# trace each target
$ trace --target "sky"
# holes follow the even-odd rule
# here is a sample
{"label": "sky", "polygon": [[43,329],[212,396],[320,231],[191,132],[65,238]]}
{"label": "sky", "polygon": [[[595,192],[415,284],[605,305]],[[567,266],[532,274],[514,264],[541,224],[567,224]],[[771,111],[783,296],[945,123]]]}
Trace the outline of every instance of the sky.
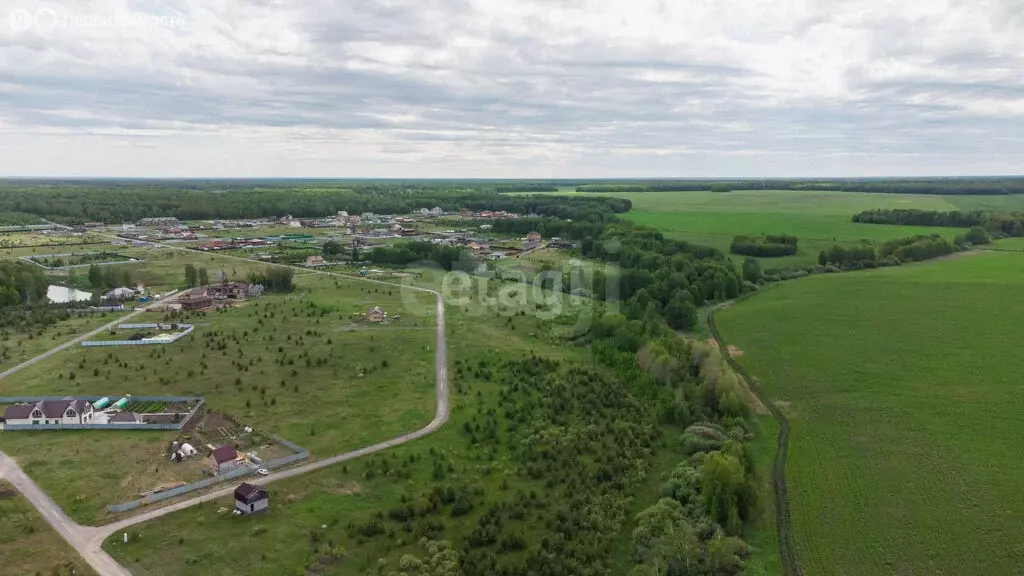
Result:
{"label": "sky", "polygon": [[1024,0],[162,0],[0,0],[0,176],[497,178],[573,178],[999,175],[1024,173]]}

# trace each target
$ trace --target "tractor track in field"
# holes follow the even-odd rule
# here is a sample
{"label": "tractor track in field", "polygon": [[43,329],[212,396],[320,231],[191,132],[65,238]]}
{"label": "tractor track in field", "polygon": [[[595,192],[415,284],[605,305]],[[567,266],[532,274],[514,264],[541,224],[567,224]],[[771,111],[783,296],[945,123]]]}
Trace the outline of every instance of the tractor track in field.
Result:
{"label": "tractor track in field", "polygon": [[[772,470],[772,480],[775,505],[778,547],[781,562],[785,576],[805,576],[797,561],[793,539],[790,518],[790,508],[786,480],[785,469],[788,456],[788,443],[790,432],[789,421],[777,406],[768,399],[754,379],[749,374],[727,351],[721,355],[733,370],[746,381],[748,389],[752,391],[766,408],[779,425],[776,454]],[[721,350],[728,351],[727,344],[721,336],[716,323],[715,316],[717,310],[711,310],[707,316],[707,323],[712,336]]]}

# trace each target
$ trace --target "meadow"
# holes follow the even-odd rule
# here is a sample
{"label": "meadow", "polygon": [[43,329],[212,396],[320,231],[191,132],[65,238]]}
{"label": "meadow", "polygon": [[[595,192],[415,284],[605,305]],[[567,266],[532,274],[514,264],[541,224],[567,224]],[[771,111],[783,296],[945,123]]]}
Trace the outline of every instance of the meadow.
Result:
{"label": "meadow", "polygon": [[[634,207],[623,216],[637,223],[659,228],[669,237],[715,247],[728,254],[730,245],[735,235],[788,234],[799,238],[799,249],[797,255],[774,258],[759,258],[763,268],[782,268],[816,263],[819,252],[835,244],[848,245],[864,240],[880,242],[913,235],[938,233],[951,239],[961,230],[906,226],[882,226],[850,222],[852,215],[863,210],[875,208],[914,208],[932,210],[958,210],[960,201],[974,209],[978,202],[972,198],[928,195],[882,194],[806,191],[765,191],[737,191],[726,193],[700,192],[663,192],[598,194],[629,199]],[[742,257],[733,255],[734,260],[742,261]]]}
{"label": "meadow", "polygon": [[[277,434],[311,450],[314,459],[353,449],[424,426],[434,416],[433,320],[405,313],[400,293],[371,284],[315,275],[296,276],[296,291],[288,295],[267,295],[218,312],[184,314],[174,319],[196,325],[195,332],[173,344],[109,348],[72,347],[0,381],[0,394],[67,395],[204,395],[207,410],[224,412],[267,433]],[[73,517],[84,523],[103,520],[105,505],[132,498],[166,478],[165,446],[176,434],[159,432],[64,431],[7,433],[0,438],[0,448],[19,460],[24,469]],[[384,325],[370,325],[360,318],[374,304],[403,317]],[[168,320],[163,312],[137,316],[139,323]]]}
{"label": "meadow", "polygon": [[1024,303],[1019,296],[1024,285],[1024,255],[1011,252],[983,252],[957,255],[932,262],[872,271],[810,277],[778,285],[718,313],[717,320],[726,340],[745,351],[740,360],[789,416],[792,425],[788,479],[796,554],[806,574],[830,576],[910,574],[951,575],[1019,573],[1024,563],[1024,546],[1019,537],[1024,531],[1024,494],[1018,489],[1024,466],[1019,457],[1020,431],[1019,416],[1024,409],[1019,383],[1019,345],[1024,339]]}
{"label": "meadow", "polygon": [[[542,500],[552,487],[541,478],[530,479],[513,458],[512,431],[498,424],[496,445],[468,440],[471,429],[483,435],[485,422],[500,413],[509,389],[500,379],[502,362],[538,356],[570,365],[598,369],[586,348],[551,344],[545,323],[529,313],[522,315],[513,307],[501,312],[481,302],[479,286],[474,282],[465,305],[448,305],[447,313],[452,409],[451,420],[436,433],[406,445],[297,478],[270,484],[271,510],[261,516],[236,518],[217,512],[222,507],[231,506],[230,498],[199,505],[136,527],[141,539],[126,545],[113,538],[104,547],[135,573],[162,576],[193,574],[269,574],[295,573],[354,576],[375,573],[380,558],[389,558],[392,570],[396,560],[407,553],[422,558],[425,552],[418,542],[422,535],[462,541],[483,526],[495,510],[507,509],[538,494]],[[666,426],[663,446],[653,455],[650,472],[633,493],[623,530],[617,535],[608,574],[625,574],[633,564],[631,535],[636,523],[631,518],[661,497],[661,483],[681,458],[672,448],[681,431]],[[406,502],[418,503],[439,480],[457,487],[468,485],[475,507],[457,514],[444,509],[439,515],[409,522],[396,521],[392,514]],[[764,509],[750,566],[754,575],[775,574],[771,511]],[[546,512],[548,506],[527,507],[526,518],[512,516],[513,529],[532,545],[550,531],[556,519]],[[349,525],[368,526],[382,521],[384,530],[374,536],[354,536]],[[491,546],[505,561],[522,555],[500,543]],[[491,285],[490,291],[512,289],[511,285]],[[763,492],[762,500],[770,503],[770,492]],[[227,539],[234,543],[229,548],[219,544]],[[532,301],[518,311],[534,309]]]}
{"label": "meadow", "polygon": [[0,480],[0,573],[14,575],[42,574],[56,576],[94,576],[94,572],[60,536],[53,530],[24,497],[19,494],[10,484]]}

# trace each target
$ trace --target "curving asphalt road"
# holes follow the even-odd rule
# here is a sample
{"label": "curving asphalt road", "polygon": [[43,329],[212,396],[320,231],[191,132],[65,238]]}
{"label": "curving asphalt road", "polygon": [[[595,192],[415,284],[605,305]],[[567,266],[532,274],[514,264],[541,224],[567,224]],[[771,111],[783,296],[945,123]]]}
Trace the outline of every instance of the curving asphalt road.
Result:
{"label": "curving asphalt road", "polygon": [[[231,494],[234,489],[233,485],[159,508],[155,508],[111,524],[96,527],[80,525],[72,520],[17,466],[16,462],[0,451],[0,477],[5,477],[16,487],[67,542],[74,547],[88,564],[101,576],[131,576],[130,572],[103,550],[102,545],[106,538],[133,525],[148,521],[170,513]],[[444,303],[440,293],[429,289],[323,271],[315,269],[314,273],[391,286],[432,294],[436,300],[435,390],[436,394],[436,407],[434,419],[423,428],[377,444],[269,474],[249,481],[261,485],[300,475],[397,446],[423,437],[437,430],[448,421],[450,413],[444,309]],[[143,311],[139,310],[89,333],[59,346],[41,355],[0,374],[1,378],[44,359],[114,325],[121,323]],[[170,249],[190,251],[186,248],[165,244],[157,244]],[[255,260],[225,255],[219,257],[251,262]],[[308,272],[308,268],[283,265],[277,265]],[[159,303],[176,298],[177,294]]]}

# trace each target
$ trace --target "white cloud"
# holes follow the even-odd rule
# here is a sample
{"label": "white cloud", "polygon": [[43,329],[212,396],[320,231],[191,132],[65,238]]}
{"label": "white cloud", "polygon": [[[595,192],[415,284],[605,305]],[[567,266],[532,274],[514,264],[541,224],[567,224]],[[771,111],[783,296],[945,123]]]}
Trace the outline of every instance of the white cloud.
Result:
{"label": "white cloud", "polygon": [[947,174],[1010,173],[1024,152],[1024,19],[1017,0],[817,0],[516,0],[309,0],[302,2],[271,0],[8,0],[11,17],[0,30],[0,175],[510,177]]}

